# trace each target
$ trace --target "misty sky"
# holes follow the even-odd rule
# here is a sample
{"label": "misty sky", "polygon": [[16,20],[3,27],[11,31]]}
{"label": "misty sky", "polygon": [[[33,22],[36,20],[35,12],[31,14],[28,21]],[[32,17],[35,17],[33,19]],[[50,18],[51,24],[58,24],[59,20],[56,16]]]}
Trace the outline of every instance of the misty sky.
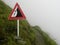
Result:
{"label": "misty sky", "polygon": [[41,27],[41,29],[48,33],[53,39],[57,41],[58,45],[60,45],[60,0],[3,0],[4,2],[12,8],[13,8],[16,2],[18,2],[21,7],[23,11],[26,16],[27,19],[31,26],[32,25],[33,26],[37,25]]}

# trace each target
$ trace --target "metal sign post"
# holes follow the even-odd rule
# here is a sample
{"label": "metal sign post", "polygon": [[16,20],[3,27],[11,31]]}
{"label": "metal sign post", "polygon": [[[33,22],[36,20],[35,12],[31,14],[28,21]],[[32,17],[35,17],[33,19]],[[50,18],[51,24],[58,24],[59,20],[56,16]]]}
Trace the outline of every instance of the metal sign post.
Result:
{"label": "metal sign post", "polygon": [[17,37],[19,37],[19,20],[17,20]]}

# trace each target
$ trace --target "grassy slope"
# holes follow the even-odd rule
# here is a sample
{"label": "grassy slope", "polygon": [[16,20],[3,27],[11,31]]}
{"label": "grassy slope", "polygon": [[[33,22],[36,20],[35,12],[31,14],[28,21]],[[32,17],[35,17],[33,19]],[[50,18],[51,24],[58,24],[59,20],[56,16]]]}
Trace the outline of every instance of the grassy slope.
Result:
{"label": "grassy slope", "polygon": [[[0,0],[0,45],[24,45],[23,43],[19,41],[19,44],[14,37],[16,36],[16,21],[9,21],[8,18],[10,11],[11,13],[11,8],[9,7]],[[24,41],[27,43],[25,45],[57,45],[55,41],[53,40],[44,32],[37,26],[33,27],[32,28],[26,20],[21,20],[20,23],[20,36],[23,40]]]}

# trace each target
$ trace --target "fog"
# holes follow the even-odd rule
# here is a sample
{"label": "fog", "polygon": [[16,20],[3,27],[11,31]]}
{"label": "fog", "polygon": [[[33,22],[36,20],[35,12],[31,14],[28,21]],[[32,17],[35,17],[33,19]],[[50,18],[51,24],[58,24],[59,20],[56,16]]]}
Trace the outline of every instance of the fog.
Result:
{"label": "fog", "polygon": [[59,45],[60,45],[60,0],[3,0],[4,2],[12,8],[13,8],[16,2],[18,2],[21,7],[23,11],[26,16],[26,18],[30,24],[30,25],[35,26],[36,25],[40,26],[43,31],[48,32],[46,33],[50,35],[49,36],[55,40],[58,44]]}

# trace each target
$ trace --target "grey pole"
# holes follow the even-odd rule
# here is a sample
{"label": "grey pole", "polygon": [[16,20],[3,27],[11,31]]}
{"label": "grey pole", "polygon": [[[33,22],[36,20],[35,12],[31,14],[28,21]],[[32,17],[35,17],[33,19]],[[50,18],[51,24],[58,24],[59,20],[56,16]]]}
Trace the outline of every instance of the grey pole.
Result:
{"label": "grey pole", "polygon": [[19,20],[17,20],[17,37],[19,37]]}

